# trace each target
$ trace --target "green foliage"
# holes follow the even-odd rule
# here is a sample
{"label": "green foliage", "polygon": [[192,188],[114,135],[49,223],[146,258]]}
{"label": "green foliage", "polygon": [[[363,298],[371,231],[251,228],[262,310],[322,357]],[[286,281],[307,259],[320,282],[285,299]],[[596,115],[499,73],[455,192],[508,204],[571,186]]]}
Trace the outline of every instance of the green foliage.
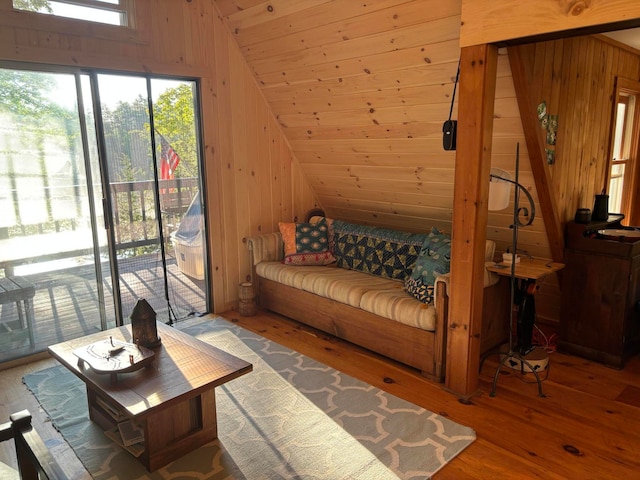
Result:
{"label": "green foliage", "polygon": [[176,178],[195,177],[199,176],[197,158],[198,158],[194,101],[194,93],[191,87],[185,83],[175,88],[168,89],[160,95],[154,105],[154,121],[156,129],[167,139],[180,158],[181,162],[175,173]]}
{"label": "green foliage", "polygon": [[[28,160],[41,163],[39,175],[47,192],[43,206],[48,214],[48,221],[35,225],[23,225],[18,211],[18,225],[11,227],[11,236],[30,235],[38,233],[71,229],[75,220],[54,221],[52,212],[55,199],[48,197],[50,179],[55,177],[47,163],[49,150],[68,151],[70,170],[70,184],[76,186],[84,184],[84,172],[78,112],[56,104],[56,94],[58,90],[57,74],[43,72],[0,69],[0,113],[8,113],[17,133],[25,137],[21,143],[32,145],[39,156]],[[140,96],[132,101],[119,103],[111,108],[102,105],[102,116],[107,153],[106,159],[111,182],[139,182],[153,179],[152,149],[149,128],[149,105],[146,97]],[[177,87],[168,89],[161,94],[154,105],[154,117],[156,128],[170,143],[181,159],[175,175],[184,178],[199,177],[197,139],[194,95],[190,85],[176,83]],[[122,243],[139,242],[157,237],[155,202],[152,189],[140,195],[115,195],[112,199],[117,209],[117,222]],[[131,247],[130,254],[153,251],[159,247],[155,244]],[[78,202],[72,213],[79,219],[82,212],[79,192],[73,194]],[[86,122],[93,126],[93,117],[89,115]],[[13,175],[11,167],[5,174]],[[16,156],[20,152],[8,152]]]}
{"label": "green foliage", "polygon": [[39,72],[24,71],[5,69],[0,69],[0,110],[2,110],[23,116],[37,115],[38,116],[49,113],[56,114],[60,112],[59,107],[51,102],[47,93],[51,91],[55,86],[55,82],[53,76]]}
{"label": "green foliage", "polygon": [[140,95],[132,103],[124,102],[119,102],[113,111],[103,104],[103,117],[104,131],[107,148],[107,153],[111,166],[111,181],[117,182],[147,180],[154,177],[150,160],[151,155],[148,125],[148,108],[147,100]]}
{"label": "green foliage", "polygon": [[36,12],[43,12],[52,13],[53,11],[50,5],[49,0],[13,0],[13,6],[18,9]]}

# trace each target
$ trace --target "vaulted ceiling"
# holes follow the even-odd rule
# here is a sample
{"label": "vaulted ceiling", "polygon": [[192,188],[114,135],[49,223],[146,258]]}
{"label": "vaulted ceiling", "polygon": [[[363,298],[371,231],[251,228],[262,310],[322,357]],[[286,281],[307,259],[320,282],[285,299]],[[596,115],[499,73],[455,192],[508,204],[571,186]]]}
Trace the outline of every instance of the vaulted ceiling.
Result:
{"label": "vaulted ceiling", "polygon": [[[450,228],[452,209],[455,152],[444,152],[442,145],[442,124],[449,116],[453,88],[459,58],[460,0],[425,3],[419,0],[373,0],[366,3],[340,0],[306,0],[265,2],[260,0],[214,0],[242,52],[311,186],[328,215],[343,219],[422,231],[427,224]],[[497,123],[504,123],[505,132],[519,132],[507,118],[518,114],[513,101],[507,101]],[[500,153],[499,143],[493,147]]]}
{"label": "vaulted ceiling", "polygon": [[[433,225],[451,231],[455,151],[444,151],[442,144],[442,123],[449,117],[460,51],[461,0],[432,1],[418,0],[372,0],[365,2],[338,0],[214,0],[223,21],[234,38],[273,114],[281,128],[304,175],[327,215],[345,220],[421,232]],[[521,145],[520,179],[537,201],[537,196],[507,52],[501,48],[498,59],[492,147],[492,167],[513,171],[516,143]],[[538,208],[537,220],[522,236],[522,243],[531,255],[549,258],[551,253],[542,215]],[[489,212],[488,235],[502,250],[511,243],[510,212]],[[571,215],[576,206],[573,200],[566,202],[562,217]],[[451,114],[457,119],[457,97]]]}

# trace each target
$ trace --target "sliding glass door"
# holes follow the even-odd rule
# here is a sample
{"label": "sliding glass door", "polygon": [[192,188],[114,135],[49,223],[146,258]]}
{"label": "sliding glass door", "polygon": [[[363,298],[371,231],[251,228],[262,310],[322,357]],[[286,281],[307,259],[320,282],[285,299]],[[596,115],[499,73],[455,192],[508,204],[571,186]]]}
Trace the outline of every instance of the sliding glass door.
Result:
{"label": "sliding glass door", "polygon": [[44,350],[47,345],[126,323],[137,300],[145,298],[156,312],[158,320],[168,323],[208,311],[203,209],[196,82],[190,80],[162,79],[138,75],[117,75],[95,72],[28,70],[21,65],[1,65],[0,70],[0,276],[0,362]]}
{"label": "sliding glass door", "polygon": [[[200,199],[199,152],[195,104],[196,88],[195,82],[97,73],[95,82],[100,108],[97,121],[103,134],[102,142],[106,160],[103,166],[103,176],[106,180],[107,200],[115,261],[112,265],[119,293],[125,324],[138,299],[144,298],[159,315],[169,322],[205,310],[203,290],[204,286],[205,243],[202,239],[204,220]],[[190,287],[177,292],[175,287],[180,284]],[[194,221],[198,231],[191,232]]]}

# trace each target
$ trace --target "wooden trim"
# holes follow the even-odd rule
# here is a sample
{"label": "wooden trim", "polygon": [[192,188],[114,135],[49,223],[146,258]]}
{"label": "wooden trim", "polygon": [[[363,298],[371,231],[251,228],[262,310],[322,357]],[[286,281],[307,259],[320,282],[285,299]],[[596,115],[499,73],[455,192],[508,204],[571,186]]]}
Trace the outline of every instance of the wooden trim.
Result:
{"label": "wooden trim", "polygon": [[563,260],[564,244],[564,238],[555,198],[552,192],[550,171],[546,160],[545,141],[542,136],[542,131],[539,127],[535,106],[531,92],[529,75],[527,75],[523,47],[508,47],[508,54],[511,67],[513,80],[530,161],[538,196],[540,209],[544,222],[553,260],[559,262]]}
{"label": "wooden trim", "polygon": [[0,372],[24,365],[42,360],[51,358],[47,351],[43,351],[35,354],[11,360],[0,362]]}
{"label": "wooden trim", "polygon": [[43,48],[0,44],[0,61],[17,62],[24,62],[28,64],[38,64],[46,68],[52,65],[67,67],[84,67],[104,71],[136,73],[155,75],[170,75],[194,79],[208,76],[207,68],[197,65],[176,64],[162,61],[137,59],[133,57],[115,57],[110,54],[104,54],[81,52],[74,52],[62,49],[49,49]]}
{"label": "wooden trim", "polygon": [[458,141],[455,168],[454,207],[451,264],[451,301],[449,305],[449,325],[447,343],[447,355],[446,388],[457,395],[468,396],[477,391],[478,383],[483,294],[483,279],[487,222],[487,209],[493,126],[493,119],[497,66],[497,48],[494,44],[462,48],[461,55],[458,115]]}
{"label": "wooden trim", "polygon": [[625,174],[622,201],[621,213],[625,214],[627,225],[638,225],[640,222],[640,209],[638,203],[635,192],[638,192],[640,184],[640,142],[637,133],[640,129],[640,82],[630,79],[618,76],[615,81],[615,86],[612,107],[612,120],[610,128],[609,143],[607,151],[607,163],[604,187],[608,190],[609,185],[615,132],[615,124],[617,113],[617,105],[621,93],[627,93],[636,97],[635,108],[632,121],[632,135],[629,153],[629,160],[626,167],[629,171]]}
{"label": "wooden trim", "polygon": [[634,117],[634,130],[635,134],[632,142],[631,149],[633,157],[633,170],[629,177],[633,184],[627,188],[628,196],[628,210],[627,225],[640,225],[640,203],[637,192],[640,190],[640,140],[637,133],[640,129],[640,93],[636,101],[636,109]]}
{"label": "wooden trim", "polygon": [[593,37],[601,41],[616,47],[617,48],[627,51],[635,55],[640,56],[640,50],[631,46],[616,40],[606,35],[602,34],[594,34]]}
{"label": "wooden trim", "polygon": [[[538,0],[534,2],[524,2],[520,0],[505,0],[498,2],[491,0],[462,0],[461,15],[461,34],[460,43],[462,47],[547,35],[560,34],[567,37],[572,32],[586,35],[585,29],[594,33],[637,26],[640,20],[640,4],[635,0]],[[607,25],[606,30],[598,26]]]}
{"label": "wooden trim", "polygon": [[[0,17],[0,25],[12,28],[35,29],[55,34],[62,32],[67,32],[71,35],[111,41],[125,42],[136,45],[148,45],[149,42],[145,35],[141,35],[136,29],[131,26],[112,25],[49,14],[14,9],[9,1],[8,10],[6,5],[0,4],[0,9],[3,13]],[[128,10],[126,14],[135,19],[135,12]],[[104,8],[109,8],[109,4],[104,4]],[[130,8],[126,4],[124,8]]]}

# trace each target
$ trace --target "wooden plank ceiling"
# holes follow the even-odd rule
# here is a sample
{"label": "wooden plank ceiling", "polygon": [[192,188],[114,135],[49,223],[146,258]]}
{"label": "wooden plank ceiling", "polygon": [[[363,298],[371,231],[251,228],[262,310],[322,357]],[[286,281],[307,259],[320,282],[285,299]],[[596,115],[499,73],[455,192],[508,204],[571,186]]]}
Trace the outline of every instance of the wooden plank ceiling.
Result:
{"label": "wooden plank ceiling", "polygon": [[[459,56],[460,0],[437,1],[375,0],[364,2],[337,0],[278,0],[267,2],[256,0],[214,0],[222,17],[238,44],[309,182],[328,215],[342,219],[424,232],[431,225],[451,230],[455,152],[445,152],[442,147],[442,122],[448,118]],[[508,102],[507,110],[517,109],[514,102]]]}

